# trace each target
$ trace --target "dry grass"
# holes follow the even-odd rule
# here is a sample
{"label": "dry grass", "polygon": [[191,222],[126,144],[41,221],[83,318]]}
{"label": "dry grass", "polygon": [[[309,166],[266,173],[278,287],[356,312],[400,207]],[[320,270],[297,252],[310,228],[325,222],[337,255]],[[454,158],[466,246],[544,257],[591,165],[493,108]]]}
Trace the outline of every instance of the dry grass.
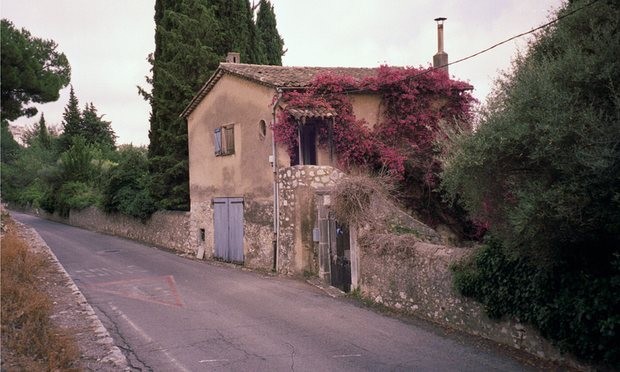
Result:
{"label": "dry grass", "polygon": [[342,221],[347,221],[360,224],[376,222],[384,217],[380,212],[389,195],[393,195],[395,192],[394,186],[384,176],[373,177],[363,174],[352,174],[338,181],[331,193],[333,204],[332,209],[336,215],[336,218]]}
{"label": "dry grass", "polygon": [[75,370],[79,356],[77,345],[69,333],[53,325],[50,319],[52,302],[40,288],[40,278],[48,263],[30,251],[27,245],[17,234],[15,224],[3,214],[2,223],[4,232],[0,241],[1,273],[1,318],[2,340],[2,370],[13,371],[23,370],[34,371],[68,371]]}

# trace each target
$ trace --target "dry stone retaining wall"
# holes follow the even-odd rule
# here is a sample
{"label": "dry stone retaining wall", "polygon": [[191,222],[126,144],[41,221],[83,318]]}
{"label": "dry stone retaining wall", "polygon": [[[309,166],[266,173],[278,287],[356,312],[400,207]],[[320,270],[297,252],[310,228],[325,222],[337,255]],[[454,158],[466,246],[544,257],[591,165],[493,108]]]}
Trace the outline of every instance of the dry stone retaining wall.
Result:
{"label": "dry stone retaining wall", "polygon": [[550,360],[564,361],[577,366],[575,361],[563,355],[533,328],[511,319],[493,320],[488,317],[479,303],[463,297],[456,292],[452,284],[451,266],[471,251],[465,248],[451,247],[420,242],[413,239],[407,250],[398,252],[391,252],[364,245],[363,231],[359,236],[360,251],[360,275],[359,288],[362,296],[382,305],[407,313],[428,319],[434,322],[526,351],[539,357]]}
{"label": "dry stone retaining wall", "polygon": [[157,211],[145,222],[120,214],[107,214],[94,207],[90,207],[82,210],[71,210],[68,219],[42,212],[38,213],[49,219],[90,230],[126,238],[185,253],[191,253],[189,222],[189,213],[177,211]]}

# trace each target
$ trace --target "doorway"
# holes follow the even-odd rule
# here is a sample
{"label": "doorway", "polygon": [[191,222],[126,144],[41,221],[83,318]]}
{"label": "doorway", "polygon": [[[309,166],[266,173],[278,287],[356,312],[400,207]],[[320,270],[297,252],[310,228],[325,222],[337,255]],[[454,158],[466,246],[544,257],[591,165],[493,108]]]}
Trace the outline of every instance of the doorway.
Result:
{"label": "doorway", "polygon": [[243,263],[244,259],[243,248],[243,198],[213,198],[214,218],[214,257],[226,261],[238,263]]}

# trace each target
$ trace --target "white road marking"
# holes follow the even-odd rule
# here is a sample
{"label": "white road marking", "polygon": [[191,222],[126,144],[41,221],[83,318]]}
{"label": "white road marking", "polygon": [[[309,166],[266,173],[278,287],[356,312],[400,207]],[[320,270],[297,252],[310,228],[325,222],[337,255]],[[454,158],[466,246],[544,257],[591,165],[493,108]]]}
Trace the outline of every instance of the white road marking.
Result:
{"label": "white road marking", "polygon": [[206,360],[200,360],[199,363],[204,363],[219,362],[223,362],[230,361],[227,359],[210,359]]}
{"label": "white road marking", "polygon": [[339,358],[356,357],[360,357],[363,355],[359,354],[346,354],[344,355],[335,355],[331,357],[334,358]]}
{"label": "white road marking", "polygon": [[[128,324],[148,343],[156,343],[153,339],[149,337],[147,333],[134,323],[123,313],[116,307],[110,303],[108,303],[111,309]],[[178,371],[191,372],[186,368],[177,360],[164,349],[160,349],[161,353],[165,355],[172,364],[176,367]]]}

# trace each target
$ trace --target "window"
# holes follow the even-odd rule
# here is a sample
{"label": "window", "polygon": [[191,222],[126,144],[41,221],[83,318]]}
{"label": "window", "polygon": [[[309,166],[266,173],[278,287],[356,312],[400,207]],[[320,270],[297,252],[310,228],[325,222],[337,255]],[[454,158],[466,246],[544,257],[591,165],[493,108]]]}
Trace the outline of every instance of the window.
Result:
{"label": "window", "polygon": [[266,120],[260,120],[259,125],[259,138],[260,140],[264,140],[266,136],[267,130],[267,125],[265,121]]}
{"label": "window", "polygon": [[215,156],[221,156],[230,155],[234,154],[234,128],[233,124],[228,125],[216,128],[214,132],[214,140]]}

